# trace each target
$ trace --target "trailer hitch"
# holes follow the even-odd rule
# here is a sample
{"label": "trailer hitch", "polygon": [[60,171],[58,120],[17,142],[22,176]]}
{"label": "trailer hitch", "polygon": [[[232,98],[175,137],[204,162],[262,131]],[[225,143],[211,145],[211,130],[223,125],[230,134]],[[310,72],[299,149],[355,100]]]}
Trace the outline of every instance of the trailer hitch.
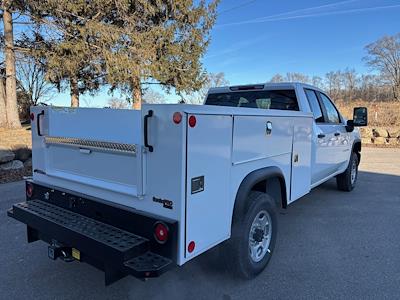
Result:
{"label": "trailer hitch", "polygon": [[72,255],[72,251],[71,247],[67,247],[54,240],[53,239],[51,245],[48,246],[48,257],[53,260],[55,260],[59,258],[66,262],[71,262],[75,260]]}

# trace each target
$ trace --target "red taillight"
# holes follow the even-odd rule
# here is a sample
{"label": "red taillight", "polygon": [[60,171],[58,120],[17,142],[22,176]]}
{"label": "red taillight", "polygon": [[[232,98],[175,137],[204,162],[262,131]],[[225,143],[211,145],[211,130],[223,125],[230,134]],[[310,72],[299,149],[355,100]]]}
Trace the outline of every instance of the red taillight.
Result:
{"label": "red taillight", "polygon": [[33,194],[33,190],[34,190],[33,184],[29,183],[27,183],[26,186],[26,194],[28,198],[31,198]]}
{"label": "red taillight", "polygon": [[197,121],[195,116],[190,116],[189,119],[189,126],[191,127],[195,127],[196,123],[196,121]]}
{"label": "red taillight", "polygon": [[181,122],[182,118],[182,114],[179,112],[175,112],[173,115],[173,121],[175,124],[179,124]]}
{"label": "red taillight", "polygon": [[30,113],[30,120],[33,121],[34,121],[34,116],[35,118],[34,113]]}
{"label": "red taillight", "polygon": [[155,224],[154,230],[154,234],[156,241],[162,244],[166,242],[168,240],[169,232],[167,225],[161,222],[159,222]]}
{"label": "red taillight", "polygon": [[188,252],[191,253],[194,251],[195,247],[195,243],[196,242],[192,241],[188,244]]}

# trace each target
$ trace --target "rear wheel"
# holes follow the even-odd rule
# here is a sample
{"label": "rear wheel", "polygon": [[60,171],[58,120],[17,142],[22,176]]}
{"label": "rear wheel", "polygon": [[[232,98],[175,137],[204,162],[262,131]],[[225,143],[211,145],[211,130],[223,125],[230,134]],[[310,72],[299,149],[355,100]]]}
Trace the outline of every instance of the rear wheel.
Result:
{"label": "rear wheel", "polygon": [[229,266],[235,273],[245,278],[252,278],[262,272],[267,265],[271,257],[275,245],[277,230],[276,212],[274,203],[271,197],[265,193],[257,192],[251,192],[247,198],[248,204],[248,208],[237,224],[233,224],[231,238],[226,245],[228,253],[227,257]]}
{"label": "rear wheel", "polygon": [[347,168],[344,172],[340,174],[336,177],[338,189],[344,191],[352,191],[355,187],[358,175],[358,165],[359,163],[357,154],[353,151],[352,154],[350,158],[349,164]]}

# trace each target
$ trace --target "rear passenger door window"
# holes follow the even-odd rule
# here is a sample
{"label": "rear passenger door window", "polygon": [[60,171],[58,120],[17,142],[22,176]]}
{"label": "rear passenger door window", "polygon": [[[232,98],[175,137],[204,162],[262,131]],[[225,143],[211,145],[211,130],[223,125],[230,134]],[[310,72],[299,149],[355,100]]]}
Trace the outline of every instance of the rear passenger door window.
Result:
{"label": "rear passenger door window", "polygon": [[322,93],[320,93],[321,103],[325,109],[324,112],[324,116],[325,122],[330,123],[339,124],[340,122],[340,117],[338,112],[336,108],[328,97]]}
{"label": "rear passenger door window", "polygon": [[321,107],[319,103],[318,98],[314,90],[309,89],[305,89],[305,92],[312,111],[315,121],[318,123],[324,122],[324,117],[322,112]]}

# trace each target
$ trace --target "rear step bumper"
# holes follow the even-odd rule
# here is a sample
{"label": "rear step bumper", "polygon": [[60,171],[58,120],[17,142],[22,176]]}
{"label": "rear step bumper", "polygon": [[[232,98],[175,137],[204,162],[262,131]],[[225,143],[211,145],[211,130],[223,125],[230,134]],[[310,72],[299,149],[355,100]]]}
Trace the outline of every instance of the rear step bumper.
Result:
{"label": "rear step bumper", "polygon": [[58,244],[67,249],[77,249],[80,253],[79,260],[86,262],[104,270],[106,286],[129,274],[139,278],[156,277],[168,270],[174,265],[172,260],[152,252],[150,241],[146,238],[137,235],[130,232],[99,221],[58,206],[44,201],[35,199],[16,204],[7,212],[9,216],[28,225],[28,243],[40,239],[54,245]]}

